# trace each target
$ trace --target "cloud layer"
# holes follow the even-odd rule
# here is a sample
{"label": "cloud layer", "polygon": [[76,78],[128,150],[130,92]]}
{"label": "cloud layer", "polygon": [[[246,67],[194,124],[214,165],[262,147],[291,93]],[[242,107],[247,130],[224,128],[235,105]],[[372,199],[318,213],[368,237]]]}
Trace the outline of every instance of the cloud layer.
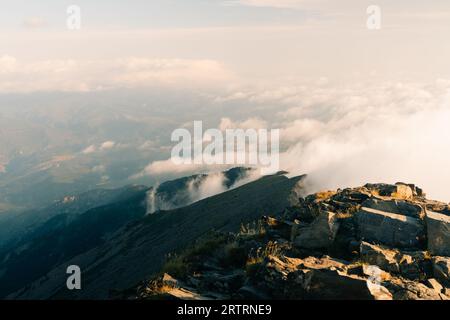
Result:
{"label": "cloud layer", "polygon": [[[229,128],[281,128],[281,168],[295,174],[309,174],[310,192],[341,187],[361,185],[370,182],[381,182],[394,183],[400,181],[415,183],[426,189],[431,197],[442,200],[450,200],[448,184],[450,173],[446,168],[450,160],[450,128],[447,123],[450,118],[450,81],[441,79],[430,83],[403,82],[375,84],[371,83],[362,83],[350,85],[338,85],[323,81],[313,84],[283,87],[257,88],[233,92],[214,100],[221,105],[225,102],[248,107],[251,110],[259,110],[256,116],[246,119],[234,120],[228,117],[220,119],[216,127],[223,130]],[[213,166],[199,165],[186,166],[173,164],[170,160],[152,162],[146,169],[145,174],[156,176],[172,173],[182,174],[188,172],[217,170]]]}
{"label": "cloud layer", "polygon": [[48,60],[33,62],[23,62],[12,56],[4,55],[0,57],[0,93],[34,92],[41,91],[63,91],[80,92],[121,88],[144,88],[154,86],[173,86],[190,88],[199,87],[207,88],[213,85],[223,84],[232,78],[232,74],[221,63],[212,60],[164,59],[139,58],[135,57],[106,60],[75,60],[71,59],[59,60]]}

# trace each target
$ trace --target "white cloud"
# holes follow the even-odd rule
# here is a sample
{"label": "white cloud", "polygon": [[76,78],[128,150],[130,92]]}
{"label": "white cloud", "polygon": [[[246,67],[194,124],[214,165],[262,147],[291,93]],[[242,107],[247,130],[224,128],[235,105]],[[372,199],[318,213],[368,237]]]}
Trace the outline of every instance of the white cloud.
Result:
{"label": "white cloud", "polygon": [[263,129],[268,129],[268,123],[265,121],[259,118],[254,117],[243,121],[233,121],[229,118],[222,118],[219,125],[219,130],[224,131],[228,129],[256,129],[254,130]]}
{"label": "white cloud", "polygon": [[[329,89],[328,94],[319,89],[322,93],[302,107],[295,108],[298,117],[293,121],[289,120],[296,112],[281,113],[282,137],[289,147],[281,156],[281,167],[296,174],[308,173],[314,190],[361,185],[370,182],[385,182],[392,183],[400,181],[415,183],[422,186],[432,198],[450,201],[450,193],[447,187],[450,176],[450,172],[446,168],[446,163],[450,163],[450,152],[448,146],[450,142],[450,128],[447,123],[450,118],[450,90],[445,86],[438,83],[428,85],[406,84]],[[311,89],[311,97],[317,94]],[[321,103],[314,103],[315,98]]]}
{"label": "white cloud", "polygon": [[[332,83],[314,83],[264,89],[258,88],[239,90],[239,104],[248,106],[249,110],[258,110],[255,115],[243,121],[230,118],[222,118],[218,127],[223,130],[229,128],[255,128],[260,127],[281,129],[281,169],[289,171],[293,174],[309,174],[310,191],[360,185],[370,182],[383,182],[392,183],[400,181],[415,183],[424,188],[431,198],[450,201],[450,194],[448,184],[450,173],[446,168],[450,162],[450,128],[447,123],[450,118],[450,81],[442,78],[434,82],[425,83],[409,82],[364,82],[348,85],[336,85]],[[169,159],[150,163],[142,174],[159,177],[179,176],[200,172],[217,171],[216,166],[198,165],[176,165]],[[227,99],[221,101],[226,106]]]}
{"label": "white cloud", "polygon": [[91,145],[89,146],[82,151],[83,154],[90,154],[96,152],[96,148],[95,145]]}
{"label": "white cloud", "polygon": [[173,86],[190,88],[197,87],[207,88],[213,86],[222,85],[233,78],[232,73],[225,68],[221,63],[211,60],[165,59],[136,58],[134,57],[121,59],[101,60],[76,60],[72,59],[58,60],[49,60],[30,62],[21,61],[11,56],[5,55],[0,57],[0,93],[47,91],[90,91],[119,88],[146,88],[154,86]]}
{"label": "white cloud", "polygon": [[216,165],[194,164],[196,163],[188,164],[182,164],[182,165],[174,163],[172,159],[162,160],[151,162],[142,172],[130,178],[135,178],[144,176],[163,177],[179,177],[187,175],[196,174],[202,172],[208,172],[219,171],[227,169],[233,166],[228,165]]}
{"label": "white cloud", "polygon": [[114,148],[116,144],[114,141],[106,141],[102,143],[100,147],[100,150],[108,150]]}

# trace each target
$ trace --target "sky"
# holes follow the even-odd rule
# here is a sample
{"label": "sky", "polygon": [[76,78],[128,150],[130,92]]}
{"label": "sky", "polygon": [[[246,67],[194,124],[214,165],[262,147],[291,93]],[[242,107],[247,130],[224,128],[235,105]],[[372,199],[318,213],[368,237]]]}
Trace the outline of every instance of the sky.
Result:
{"label": "sky", "polygon": [[[248,81],[263,81],[269,78],[323,77],[345,79],[379,74],[399,78],[435,78],[448,76],[447,59],[450,53],[450,43],[446,40],[450,30],[450,3],[446,1],[381,0],[376,3],[381,9],[381,30],[368,30],[366,26],[368,15],[366,11],[373,1],[349,0],[337,1],[325,0],[201,0],[177,1],[173,0],[87,1],[27,1],[13,1],[2,1],[3,9],[0,14],[0,57],[13,57],[20,63],[54,62],[68,60],[77,62],[114,60],[135,57],[150,59],[180,59],[213,61]],[[81,8],[81,31],[70,31],[66,28],[67,6],[75,4]]]}
{"label": "sky", "polygon": [[[450,179],[450,171],[443,169],[450,161],[450,132],[448,128],[450,87],[450,2],[446,0],[184,0],[73,1],[49,0],[43,1],[0,1],[0,94],[48,92],[91,92],[120,89],[144,89],[157,86],[165,87],[168,91],[182,89],[199,94],[207,100],[209,109],[217,108],[217,127],[225,121],[240,126],[252,125],[281,129],[283,150],[282,161],[285,168],[299,174],[310,173],[316,189],[332,188],[378,181],[392,182],[411,181],[423,186],[433,197],[450,201],[447,184]],[[67,7],[74,4],[81,8],[81,29],[74,31],[66,28]],[[372,31],[367,28],[368,8],[371,4],[381,8],[381,29]],[[149,164],[146,170],[152,174],[164,174],[173,169],[167,160]],[[233,108],[246,108],[247,118],[239,117],[229,110]]]}

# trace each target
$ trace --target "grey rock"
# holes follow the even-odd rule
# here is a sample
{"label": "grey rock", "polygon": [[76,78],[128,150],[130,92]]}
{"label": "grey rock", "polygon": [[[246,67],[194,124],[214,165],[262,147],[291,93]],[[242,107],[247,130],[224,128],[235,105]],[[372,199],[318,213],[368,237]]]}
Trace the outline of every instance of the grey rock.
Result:
{"label": "grey rock", "polygon": [[328,248],[332,243],[337,233],[339,227],[339,223],[335,213],[325,211],[321,211],[318,216],[309,226],[302,228],[298,229],[298,235],[299,236],[295,237],[294,244],[295,245],[302,248],[313,249],[317,249]]}
{"label": "grey rock", "polygon": [[304,287],[306,294],[306,298],[310,299],[331,300],[344,300],[348,299],[355,300],[385,300],[392,299],[388,290],[380,285],[376,285],[366,279],[355,276],[351,276],[337,270],[321,269],[317,269],[307,272],[304,281]]}
{"label": "grey rock", "polygon": [[356,214],[356,218],[360,239],[381,243],[390,246],[402,248],[415,248],[420,247],[422,238],[424,238],[425,230],[423,223],[418,219],[393,213],[383,211],[364,207]]}
{"label": "grey rock", "polygon": [[393,296],[395,300],[443,300],[445,299],[444,295],[436,291],[435,289],[427,287],[427,286],[421,283],[412,281],[406,281],[401,283],[401,284],[394,294]]}
{"label": "grey rock", "polygon": [[450,256],[450,216],[430,211],[427,211],[426,214],[427,231],[428,239],[428,249],[433,255],[442,256]]}
{"label": "grey rock", "polygon": [[403,215],[419,219],[423,218],[424,214],[424,210],[419,205],[402,200],[384,200],[373,198],[363,201],[362,206],[365,207],[370,208],[382,211],[396,214]]}
{"label": "grey rock", "polygon": [[361,261],[373,265],[377,265],[382,269],[389,272],[400,273],[400,267],[396,258],[397,253],[399,252],[364,242],[361,242],[360,251]]}
{"label": "grey rock", "polygon": [[439,280],[448,287],[450,287],[450,258],[446,257],[438,257],[438,256],[432,258],[433,266],[433,273],[435,278]]}

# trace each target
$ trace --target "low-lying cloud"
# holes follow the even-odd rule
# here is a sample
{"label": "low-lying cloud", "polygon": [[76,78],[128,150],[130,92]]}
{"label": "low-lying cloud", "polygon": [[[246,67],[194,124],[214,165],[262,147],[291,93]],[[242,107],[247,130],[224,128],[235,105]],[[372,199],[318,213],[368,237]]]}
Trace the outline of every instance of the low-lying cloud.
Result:
{"label": "low-lying cloud", "polygon": [[81,60],[67,59],[26,62],[9,55],[2,55],[0,59],[0,93],[23,93],[45,91],[83,92],[123,88],[145,88],[154,86],[185,87],[189,88],[196,87],[208,88],[213,85],[222,85],[234,77],[221,63],[213,60],[189,59],[159,59],[134,57],[106,60]]}
{"label": "low-lying cloud", "polygon": [[[379,182],[394,183],[400,181],[418,184],[426,190],[430,197],[440,200],[450,200],[450,192],[448,186],[450,179],[450,171],[446,169],[450,161],[450,127],[448,123],[450,116],[450,82],[442,79],[431,83],[390,83],[386,82],[376,85],[365,83],[346,86],[339,86],[326,82],[318,84],[242,91],[238,94],[232,92],[216,101],[229,101],[258,111],[252,118],[236,120],[229,118],[222,118],[217,124],[217,128],[243,127],[248,128],[249,123],[256,127],[264,126],[281,129],[281,169],[286,170],[293,174],[309,174],[310,192],[326,189],[362,185],[369,182]],[[194,165],[190,167],[175,165],[169,160],[152,162],[146,169],[145,174],[155,176],[173,173],[182,174],[186,172],[205,171],[212,168],[205,165]]]}

